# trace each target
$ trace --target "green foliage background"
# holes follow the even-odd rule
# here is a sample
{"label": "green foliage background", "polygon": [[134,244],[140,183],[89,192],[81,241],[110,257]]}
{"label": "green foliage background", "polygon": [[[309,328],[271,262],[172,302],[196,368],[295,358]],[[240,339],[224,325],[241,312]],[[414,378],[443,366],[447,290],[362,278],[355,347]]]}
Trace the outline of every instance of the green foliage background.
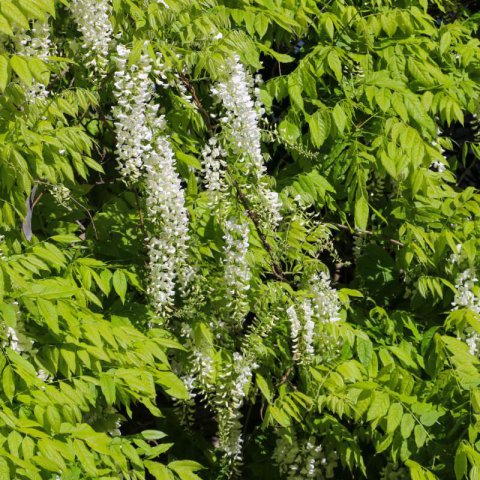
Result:
{"label": "green foliage background", "polygon": [[[479,314],[467,309],[452,310],[456,277],[463,271],[451,259],[461,244],[469,269],[479,265],[478,127],[480,59],[476,8],[447,1],[267,0],[167,0],[169,8],[152,0],[113,0],[112,26],[123,43],[132,47],[131,63],[135,64],[144,48],[152,55],[160,52],[174,86],[179,79],[195,100],[188,103],[175,86],[157,91],[186,191],[191,233],[189,261],[199,269],[198,292],[184,301],[179,296],[168,323],[157,322],[146,294],[146,256],[142,191],[126,187],[118,175],[112,116],[114,60],[103,79],[86,69],[78,33],[65,0],[2,0],[0,9],[0,226],[2,235],[0,269],[1,354],[0,359],[0,479],[144,479],[283,478],[271,458],[277,437],[317,438],[327,451],[336,451],[340,460],[334,478],[378,478],[387,464],[405,465],[412,479],[480,479],[480,363],[461,338],[467,328],[480,333]],[[210,114],[219,111],[209,92],[226,58],[236,53],[252,72],[262,73],[261,98],[266,108],[263,137],[271,183],[284,203],[279,231],[269,231],[256,221],[254,208],[245,202],[241,171],[233,171],[229,192],[232,212],[248,212],[251,228],[249,262],[252,273],[246,329],[213,340],[210,324],[222,317],[225,305],[222,271],[223,226],[208,206],[208,197],[198,180],[202,149],[216,125]],[[178,342],[181,321],[193,326],[195,345],[215,358],[216,382],[238,348],[248,352],[258,365],[244,407],[244,466],[233,474],[214,447],[216,416],[203,401],[194,404],[194,423],[189,430],[180,423],[179,410],[189,394],[171,366],[177,363],[188,365],[191,346]],[[291,354],[289,326],[285,311],[291,301],[306,296],[308,274],[329,269],[342,302],[342,321],[321,332],[342,345],[338,352],[319,347],[313,366],[296,365]],[[33,19],[50,21],[59,56],[45,61],[16,54],[12,41],[17,31],[29,29]],[[21,354],[10,347],[6,330],[22,324],[30,347]],[[24,94],[33,81],[49,84],[48,100],[28,103]],[[66,185],[73,195],[66,206],[57,203],[51,193],[53,185]],[[435,161],[448,164],[443,173],[429,167]],[[359,253],[353,250],[354,235],[363,239]],[[121,436],[109,435],[120,424]]]}

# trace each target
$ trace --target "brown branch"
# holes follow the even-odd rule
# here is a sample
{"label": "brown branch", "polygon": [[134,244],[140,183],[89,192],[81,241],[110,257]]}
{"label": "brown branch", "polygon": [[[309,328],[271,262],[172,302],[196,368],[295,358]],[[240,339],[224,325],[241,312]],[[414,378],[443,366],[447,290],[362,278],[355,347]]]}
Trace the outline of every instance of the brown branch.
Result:
{"label": "brown branch", "polygon": [[189,78],[185,75],[180,74],[180,78],[188,90],[191,94],[194,102],[198,109],[202,115],[209,131],[212,132],[214,129],[209,115],[207,111],[204,107],[197,95],[195,88],[190,82]]}
{"label": "brown branch", "polygon": [[266,237],[261,230],[258,219],[257,213],[251,209],[247,198],[240,188],[237,182],[232,178],[231,179],[234,186],[238,196],[242,204],[245,209],[247,215],[250,219],[254,225],[257,234],[263,246],[271,258],[273,274],[277,279],[288,283],[288,280],[285,275],[281,267],[277,262],[273,255],[273,249]]}

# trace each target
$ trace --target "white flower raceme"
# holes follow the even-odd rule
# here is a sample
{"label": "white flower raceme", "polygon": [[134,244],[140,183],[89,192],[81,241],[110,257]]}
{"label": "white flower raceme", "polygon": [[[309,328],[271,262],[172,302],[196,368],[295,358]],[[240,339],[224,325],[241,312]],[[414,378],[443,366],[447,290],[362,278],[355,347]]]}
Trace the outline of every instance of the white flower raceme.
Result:
{"label": "white flower raceme", "polygon": [[[15,34],[15,41],[16,53],[23,56],[37,58],[43,61],[47,61],[50,56],[55,54],[55,47],[50,37],[51,33],[50,25],[48,21],[41,21],[37,20],[32,23],[32,28],[28,31],[20,31]],[[45,99],[49,94],[47,86],[40,82],[34,79],[32,85],[27,88],[26,93],[27,102],[32,103],[37,99]]]}
{"label": "white flower raceme", "polygon": [[148,56],[142,55],[137,64],[129,68],[128,61],[130,50],[122,45],[118,45],[116,58],[117,68],[115,75],[115,84],[114,94],[117,99],[117,104],[113,110],[117,140],[117,147],[116,151],[119,163],[120,172],[127,182],[134,182],[139,180],[142,175],[144,157],[152,151],[153,132],[147,118],[147,106],[152,99],[153,91],[153,83],[149,76],[152,70],[152,61]]}
{"label": "white flower raceme", "polygon": [[455,285],[456,291],[452,305],[454,309],[463,308],[467,308],[480,315],[480,298],[474,290],[478,281],[478,279],[473,269],[467,269],[457,276]]}
{"label": "white flower raceme", "polygon": [[202,172],[206,189],[211,192],[221,192],[226,189],[225,178],[226,160],[225,162],[226,153],[216,137],[211,137],[203,149],[202,154],[203,159]]}
{"label": "white flower raceme", "polygon": [[253,97],[258,93],[254,88],[254,82],[240,61],[240,57],[236,55],[226,61],[223,80],[216,83],[212,91],[214,95],[223,106],[225,110],[224,116],[220,118],[227,142],[233,154],[239,157],[239,161],[245,164],[247,172],[254,175],[258,184],[258,199],[252,199],[254,203],[258,203],[259,213],[265,223],[275,228],[281,220],[280,210],[281,206],[277,193],[269,191],[264,178],[266,169],[261,148],[261,131],[259,125],[259,121],[264,110],[259,99],[254,100]]}
{"label": "white flower raceme", "polygon": [[[120,44],[117,48],[117,61],[118,69],[115,75],[115,93],[118,103],[114,110],[115,123],[117,135],[117,153],[120,163],[120,170],[127,182],[135,182],[141,180],[145,191],[147,215],[153,233],[147,238],[150,263],[150,281],[148,290],[157,313],[162,316],[168,306],[172,303],[175,292],[175,283],[185,264],[188,236],[188,216],[185,204],[184,192],[176,168],[176,160],[169,140],[165,133],[165,118],[158,114],[158,105],[153,103],[154,82],[150,77],[153,61],[148,55],[141,55],[138,64],[128,67],[129,50]],[[156,68],[162,68],[159,63]]]}
{"label": "white flower raceme", "polygon": [[302,357],[301,360],[306,363],[309,363],[315,352],[314,349],[314,345],[315,323],[313,317],[314,313],[310,299],[305,299],[302,303],[301,307],[303,320],[302,337],[302,349],[301,353]]}
{"label": "white flower raceme", "polygon": [[336,322],[340,320],[339,311],[340,313],[340,303],[337,291],[331,287],[329,275],[323,271],[318,274],[314,275],[310,283],[310,289],[314,296],[314,307],[315,315],[322,323]]}
{"label": "white flower raceme", "polygon": [[48,21],[41,21],[37,20],[32,23],[32,28],[28,31],[24,31],[18,32],[15,36],[16,52],[29,57],[36,57],[44,61],[48,59],[55,52],[55,48],[50,37],[51,33],[51,29]]}
{"label": "white flower raceme", "polygon": [[309,292],[313,298],[307,298],[302,301],[298,310],[293,305],[288,308],[286,312],[290,324],[292,344],[292,355],[294,360],[301,364],[310,364],[315,354],[314,345],[316,341],[321,341],[323,345],[323,357],[328,351],[337,349],[340,343],[331,337],[327,332],[323,331],[319,332],[317,326],[322,329],[325,324],[338,322],[340,318],[339,314],[340,310],[340,302],[336,290],[331,287],[328,273],[322,272],[313,276],[308,284],[310,285]]}
{"label": "white flower raceme", "polygon": [[87,61],[87,66],[92,66],[100,75],[104,75],[106,67],[108,64],[109,50],[112,39],[112,26],[109,18],[112,10],[111,0],[72,0],[70,7],[73,17],[78,29],[82,36],[82,45]]}
{"label": "white flower raceme", "polygon": [[259,115],[251,95],[252,79],[247,73],[238,56],[226,61],[225,68],[225,80],[217,83],[212,92],[222,103],[225,109],[225,116],[220,119],[223,124],[229,131],[231,138],[231,145],[235,153],[239,155],[241,161],[247,162],[250,171],[259,177],[266,173],[261,148],[261,133],[258,125]]}
{"label": "white flower raceme", "polygon": [[[163,314],[166,307],[173,302],[175,281],[179,273],[184,266],[187,251],[188,231],[188,217],[183,190],[178,173],[175,168],[176,163],[173,151],[167,137],[158,134],[153,145],[153,150],[144,158],[146,200],[148,216],[153,227],[154,235],[149,239],[150,273],[150,283],[148,291],[152,297],[157,313]],[[164,130],[164,118],[156,117],[153,132],[160,132]],[[155,112],[151,111],[152,117]]]}
{"label": "white flower raceme", "polygon": [[286,436],[282,436],[277,441],[276,447],[272,457],[273,461],[276,463],[283,478],[290,480],[299,480],[312,479],[321,480],[334,478],[336,468],[338,464],[338,454],[335,452],[326,453],[321,445],[317,445],[314,438],[310,437],[304,444],[300,444],[294,435],[291,442]]}
{"label": "white flower raceme", "polygon": [[247,255],[249,248],[249,228],[246,222],[241,224],[228,220],[225,225],[225,231],[224,262],[225,266],[224,275],[228,305],[232,312],[232,316],[231,323],[236,326],[240,326],[248,308],[248,303],[247,294],[250,287],[251,271],[247,259]]}
{"label": "white flower raceme", "polygon": [[218,414],[219,424],[219,447],[225,454],[230,463],[234,468],[240,464],[242,460],[242,451],[243,443],[241,418],[242,416],[240,410],[243,404],[246,394],[246,390],[252,379],[253,371],[259,366],[249,358],[235,351],[232,360],[232,364],[224,373],[220,375],[216,398],[215,402]]}
{"label": "white flower raceme", "polygon": [[292,343],[292,348],[293,358],[296,359],[300,357],[299,342],[302,327],[296,311],[292,304],[286,311],[290,324],[290,328]]}
{"label": "white flower raceme", "polygon": [[480,352],[480,334],[475,331],[468,331],[464,336],[464,340],[467,345],[469,349],[470,354],[474,356],[478,356]]}
{"label": "white flower raceme", "polygon": [[[477,314],[480,314],[480,298],[477,285],[478,279],[473,269],[468,268],[457,276],[455,284],[456,291],[452,305],[454,310],[462,308],[466,308]],[[480,334],[470,327],[463,333],[462,338],[468,346],[471,354],[477,357],[480,352]],[[457,254],[454,254],[453,259],[454,263],[461,263],[463,260],[461,252],[461,246],[459,246]]]}
{"label": "white flower raceme", "polygon": [[50,192],[54,199],[57,204],[65,208],[66,210],[71,211],[72,209],[71,203],[72,203],[71,191],[64,185],[59,184],[57,185],[51,185]]}

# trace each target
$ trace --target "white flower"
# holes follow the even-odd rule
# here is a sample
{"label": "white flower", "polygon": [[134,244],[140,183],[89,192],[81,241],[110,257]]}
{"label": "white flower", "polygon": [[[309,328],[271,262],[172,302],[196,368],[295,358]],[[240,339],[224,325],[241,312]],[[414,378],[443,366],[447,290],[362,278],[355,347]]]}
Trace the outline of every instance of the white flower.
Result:
{"label": "white flower", "polygon": [[339,312],[340,310],[340,303],[337,291],[331,287],[329,275],[325,272],[321,272],[320,274],[314,275],[311,281],[311,291],[314,296],[314,305],[315,315],[322,323],[336,322],[340,320]]}
{"label": "white flower", "polygon": [[301,363],[309,363],[314,355],[314,336],[315,324],[313,318],[313,314],[312,303],[308,298],[302,302],[302,315],[303,319],[302,340]]}
{"label": "white flower", "polygon": [[[152,297],[154,306],[159,315],[163,315],[166,308],[173,302],[175,283],[178,274],[184,266],[187,253],[188,229],[188,216],[185,204],[184,192],[178,174],[175,169],[176,164],[173,151],[167,138],[163,136],[158,135],[150,153],[144,157],[146,201],[148,218],[153,226],[154,236],[150,237],[148,246],[150,261],[150,283],[148,291]],[[156,123],[156,132],[163,131],[163,118],[158,117]]]}
{"label": "white flower", "polygon": [[242,461],[242,451],[243,443],[241,417],[240,410],[243,404],[247,387],[251,382],[254,369],[258,368],[258,365],[238,352],[234,352],[231,366],[221,375],[216,397],[216,402],[219,420],[219,447],[225,454],[234,468]]}
{"label": "white flower", "polygon": [[313,437],[308,438],[305,443],[300,443],[294,435],[291,435],[292,441],[289,441],[288,437],[284,436],[279,437],[272,458],[277,465],[283,478],[290,480],[296,480],[315,479],[320,480],[334,478],[335,470],[338,464],[338,454],[334,451],[326,453],[321,445],[317,445]]}
{"label": "white flower", "polygon": [[208,142],[204,147],[202,151],[203,162],[202,167],[202,172],[206,189],[212,192],[223,192],[226,188],[225,180],[226,166],[225,156],[226,158],[226,152],[219,143],[217,137],[211,137]]}
{"label": "white flower", "polygon": [[301,332],[301,324],[295,309],[292,304],[286,311],[290,324],[290,328],[292,343],[292,348],[293,358],[295,359],[300,357],[299,346],[299,340]]}
{"label": "white flower", "polygon": [[430,165],[430,168],[440,173],[442,173],[446,170],[446,166],[443,162],[435,161]]}
{"label": "white flower", "polygon": [[109,49],[112,39],[112,26],[109,18],[112,10],[111,0],[73,0],[70,6],[73,17],[82,36],[82,47],[85,52],[87,62],[87,66],[92,66],[100,75],[104,75],[107,64],[108,66]]}
{"label": "white flower", "polygon": [[228,144],[233,154],[238,156],[240,162],[245,164],[247,173],[255,176],[259,189],[259,212],[263,220],[275,229],[282,218],[279,212],[281,205],[278,196],[267,188],[264,177],[266,172],[261,146],[261,131],[259,125],[259,120],[264,111],[259,99],[251,98],[255,95],[253,78],[248,74],[237,55],[226,61],[223,74],[224,79],[216,83],[212,92],[225,109],[225,114],[220,119]]}
{"label": "white flower", "polygon": [[465,339],[464,340],[467,345],[468,345],[470,354],[476,357],[477,357],[480,351],[480,334],[474,331],[471,331],[465,335]]}
{"label": "white flower", "polygon": [[[148,239],[150,278],[148,290],[156,312],[163,317],[167,308],[173,303],[176,279],[183,271],[187,254],[188,228],[188,217],[182,185],[176,169],[176,160],[169,140],[165,133],[165,119],[158,115],[158,105],[153,103],[154,81],[150,77],[153,61],[148,55],[141,55],[137,66],[128,67],[129,50],[120,44],[117,48],[117,70],[115,74],[115,94],[117,98],[117,105],[114,109],[115,123],[117,138],[117,153],[119,160],[121,173],[127,182],[136,182],[142,179],[146,199],[147,215],[152,233]],[[188,275],[180,275],[185,289]],[[158,63],[155,67],[160,70],[163,66]]]}
{"label": "white flower", "polygon": [[117,45],[117,69],[115,73],[114,94],[117,99],[117,104],[113,110],[117,140],[116,152],[120,166],[120,172],[127,182],[134,182],[139,180],[142,174],[143,159],[152,149],[152,130],[147,119],[147,106],[152,99],[153,91],[153,83],[149,77],[152,67],[150,58],[145,55],[141,56],[137,65],[128,68],[128,61],[130,50],[122,45]]}
{"label": "white flower", "polygon": [[474,292],[474,288],[478,280],[475,273],[472,269],[467,269],[457,276],[455,288],[457,289],[452,304],[454,310],[460,308],[467,308],[480,315],[480,297]]}
{"label": "white flower", "polygon": [[232,318],[231,323],[238,327],[243,321],[244,316],[248,310],[248,300],[247,295],[250,287],[251,271],[247,259],[247,255],[249,248],[249,228],[246,222],[239,224],[233,221],[227,221],[225,225],[225,231],[224,262],[225,266],[224,275],[228,305],[232,310]]}
{"label": "white flower", "polygon": [[71,204],[71,191],[65,186],[60,184],[51,186],[50,191],[56,203],[64,208],[69,211],[73,210],[72,209]]}
{"label": "white flower", "polygon": [[[15,39],[16,53],[24,56],[37,58],[43,61],[47,61],[50,56],[55,54],[55,47],[50,39],[51,29],[48,21],[41,21],[37,20],[32,23],[32,28],[28,31],[21,31],[15,34]],[[26,89],[26,100],[31,103],[38,99],[42,100],[49,96],[49,92],[46,85],[34,79],[31,86]]]}

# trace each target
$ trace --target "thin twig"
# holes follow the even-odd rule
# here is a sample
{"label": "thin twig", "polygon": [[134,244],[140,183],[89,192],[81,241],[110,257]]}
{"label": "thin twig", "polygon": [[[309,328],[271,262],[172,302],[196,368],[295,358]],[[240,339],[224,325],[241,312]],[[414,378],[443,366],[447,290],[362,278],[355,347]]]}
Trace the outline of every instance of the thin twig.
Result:
{"label": "thin twig", "polygon": [[348,231],[351,233],[358,234],[370,235],[375,236],[381,236],[391,243],[398,246],[402,247],[405,245],[401,241],[394,239],[386,237],[384,234],[366,230],[354,229],[346,225],[335,223],[330,223],[330,225],[332,225],[340,229]]}
{"label": "thin twig", "polygon": [[214,129],[209,115],[198,97],[194,86],[190,82],[189,78],[185,75],[180,74],[180,78],[184,84],[191,94],[194,102],[200,112],[204,118],[206,124],[209,131],[213,132]]}

